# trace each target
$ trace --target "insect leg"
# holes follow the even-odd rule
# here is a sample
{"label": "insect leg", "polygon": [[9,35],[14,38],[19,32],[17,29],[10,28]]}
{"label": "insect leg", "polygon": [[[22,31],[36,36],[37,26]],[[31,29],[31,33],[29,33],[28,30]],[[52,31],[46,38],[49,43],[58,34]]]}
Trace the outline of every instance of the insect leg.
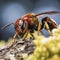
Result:
{"label": "insect leg", "polygon": [[24,36],[23,36],[22,40],[23,40],[27,37],[28,33],[28,25],[27,21],[23,22],[25,23],[25,29],[23,31]]}
{"label": "insect leg", "polygon": [[48,31],[51,36],[52,34],[48,25],[47,22],[44,21],[45,26],[47,31]]}
{"label": "insect leg", "polygon": [[29,31],[28,31],[32,37],[32,39],[35,39],[34,35]]}
{"label": "insect leg", "polygon": [[12,42],[11,47],[10,45],[7,49],[9,50],[15,43],[16,42],[15,39],[17,35],[17,31],[13,37],[13,44]]}
{"label": "insect leg", "polygon": [[35,39],[34,35],[31,33],[29,34],[31,35],[33,39]]}
{"label": "insect leg", "polygon": [[42,27],[42,25],[39,21],[38,24],[38,36],[40,32],[43,36],[44,35],[42,31],[40,30],[42,30],[44,25]]}
{"label": "insect leg", "polygon": [[40,22],[38,22],[38,35],[39,35],[41,27]]}
{"label": "insect leg", "polygon": [[27,37],[28,33],[28,30],[24,35],[22,39],[23,40]]}

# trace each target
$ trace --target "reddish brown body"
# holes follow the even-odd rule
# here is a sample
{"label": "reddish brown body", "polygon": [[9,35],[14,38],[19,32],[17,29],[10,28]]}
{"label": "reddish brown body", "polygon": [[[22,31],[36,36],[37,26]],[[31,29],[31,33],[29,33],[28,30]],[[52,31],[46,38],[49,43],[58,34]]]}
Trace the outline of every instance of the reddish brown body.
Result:
{"label": "reddish brown body", "polygon": [[23,22],[24,21],[27,21],[29,25],[30,24],[34,24],[33,20],[31,19],[33,15],[32,14],[28,14],[22,17]]}
{"label": "reddish brown body", "polygon": [[[14,27],[15,25],[16,32],[19,33],[17,34],[21,36],[21,35],[25,33],[26,31],[23,33],[23,30],[25,29],[24,25],[26,21],[28,26],[26,30],[28,29],[28,30],[32,30],[30,32],[34,31],[35,27],[33,26],[38,25],[38,19],[35,15],[34,17],[34,14],[30,13],[31,14],[27,14],[25,15],[21,18],[16,21]],[[20,25],[22,23],[18,23],[20,22],[20,19],[23,23],[24,24]],[[20,27],[20,28],[19,29],[19,27]],[[22,29],[22,27],[23,27],[23,28]],[[22,31],[22,32],[21,33],[21,31]]]}
{"label": "reddish brown body", "polygon": [[[25,30],[29,29],[27,30],[29,30],[31,34],[34,30],[38,30],[38,24],[40,23],[43,24],[39,26],[41,26],[40,30],[42,30],[44,27],[45,23],[44,23],[45,21],[48,25],[48,27],[47,28],[49,27],[50,32],[53,28],[57,28],[57,24],[54,22],[48,17],[43,18],[41,23],[40,21],[39,23],[38,19],[37,15],[36,17],[35,15],[36,14],[31,13],[24,15],[24,16],[16,21],[14,27],[15,25],[16,32],[19,33],[17,34],[21,36],[21,35],[25,34],[26,31],[24,33],[23,30],[24,30],[26,26],[23,28],[21,27],[25,24],[26,21],[28,25],[27,29]],[[18,23],[20,22],[20,19],[24,24],[20,25],[22,23]],[[51,25],[51,26],[50,27],[50,25]],[[20,27],[20,28],[19,29],[19,27]],[[47,30],[47,29],[46,29],[46,30]]]}

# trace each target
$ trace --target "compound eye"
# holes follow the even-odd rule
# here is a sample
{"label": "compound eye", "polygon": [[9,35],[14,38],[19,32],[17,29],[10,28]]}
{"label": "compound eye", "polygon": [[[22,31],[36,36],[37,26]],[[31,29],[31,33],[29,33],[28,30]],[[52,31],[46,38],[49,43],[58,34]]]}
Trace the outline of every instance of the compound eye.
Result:
{"label": "compound eye", "polygon": [[21,26],[23,25],[23,21],[21,19],[19,22],[20,27]]}

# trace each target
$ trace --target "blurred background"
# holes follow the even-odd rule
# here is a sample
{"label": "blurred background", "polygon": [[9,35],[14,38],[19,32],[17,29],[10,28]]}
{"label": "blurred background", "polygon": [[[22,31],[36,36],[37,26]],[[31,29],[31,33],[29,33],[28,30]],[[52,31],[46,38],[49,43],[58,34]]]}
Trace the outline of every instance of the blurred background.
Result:
{"label": "blurred background", "polygon": [[[0,29],[5,25],[10,23],[13,22],[14,22],[25,14],[27,13],[31,13],[31,12],[36,14],[39,13],[49,11],[60,11],[60,0],[0,0]],[[12,38],[15,33],[15,30],[13,25],[10,26],[6,29],[2,31],[0,31],[0,40],[6,40],[7,42],[7,38],[8,40],[11,36]],[[49,17],[54,19],[59,25],[60,23],[60,19],[59,14],[55,14],[57,15],[48,15],[42,16],[39,18],[40,20],[46,16],[50,16]],[[47,36],[50,35],[46,32],[48,31],[46,31],[44,29],[42,30],[46,37]]]}

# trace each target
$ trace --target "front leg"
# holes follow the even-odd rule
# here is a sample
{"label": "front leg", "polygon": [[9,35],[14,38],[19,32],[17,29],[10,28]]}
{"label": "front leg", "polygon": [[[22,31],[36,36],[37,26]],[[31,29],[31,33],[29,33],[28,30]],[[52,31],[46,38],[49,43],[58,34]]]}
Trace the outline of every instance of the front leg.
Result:
{"label": "front leg", "polygon": [[24,34],[23,38],[21,39],[23,40],[27,37],[28,33],[28,22],[26,20],[25,23],[26,24],[24,29],[22,33]]}
{"label": "front leg", "polygon": [[13,48],[13,44],[14,45],[16,41],[15,40],[15,39],[18,34],[17,33],[17,31],[13,37],[13,43],[11,44],[12,45],[7,48],[5,48],[9,50],[12,46]]}
{"label": "front leg", "polygon": [[27,38],[28,32],[27,30],[22,39],[23,40],[25,40],[26,36]]}

